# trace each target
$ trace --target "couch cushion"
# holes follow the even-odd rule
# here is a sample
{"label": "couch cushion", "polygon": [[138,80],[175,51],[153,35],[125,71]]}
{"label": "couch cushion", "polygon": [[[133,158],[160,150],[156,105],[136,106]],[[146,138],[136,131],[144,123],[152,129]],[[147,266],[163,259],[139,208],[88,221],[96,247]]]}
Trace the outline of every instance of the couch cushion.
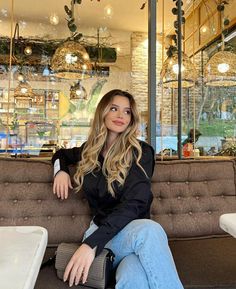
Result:
{"label": "couch cushion", "polygon": [[166,231],[169,237],[176,238],[205,236],[219,234],[224,234],[219,225],[219,216],[224,213],[236,212],[235,173],[235,164],[233,160],[183,160],[179,161],[171,161],[157,162],[155,168],[154,175],[152,181],[152,189],[154,196],[151,211],[151,218],[160,223]]}
{"label": "couch cushion", "polygon": [[84,232],[88,226],[91,216],[89,208],[86,201],[81,194],[76,194],[72,191],[67,200],[59,200],[52,192],[52,185],[53,175],[51,163],[47,162],[33,160],[11,159],[0,159],[0,222],[0,226],[23,225],[36,225],[44,227],[48,230],[49,242],[49,246],[63,242],[77,242],[81,240]]}

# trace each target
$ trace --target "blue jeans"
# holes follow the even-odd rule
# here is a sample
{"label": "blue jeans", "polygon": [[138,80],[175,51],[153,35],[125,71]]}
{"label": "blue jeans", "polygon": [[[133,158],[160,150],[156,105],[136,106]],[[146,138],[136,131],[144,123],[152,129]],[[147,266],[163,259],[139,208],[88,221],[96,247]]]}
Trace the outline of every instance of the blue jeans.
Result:
{"label": "blue jeans", "polygon": [[[183,289],[183,285],[180,282],[168,243],[167,237],[162,227],[157,223],[151,220],[145,219],[139,219],[131,222],[127,225],[111,240],[104,246],[111,249],[115,255],[114,267],[118,265],[116,273],[116,289]],[[85,233],[85,238],[94,232],[98,227],[91,221],[91,225]]]}

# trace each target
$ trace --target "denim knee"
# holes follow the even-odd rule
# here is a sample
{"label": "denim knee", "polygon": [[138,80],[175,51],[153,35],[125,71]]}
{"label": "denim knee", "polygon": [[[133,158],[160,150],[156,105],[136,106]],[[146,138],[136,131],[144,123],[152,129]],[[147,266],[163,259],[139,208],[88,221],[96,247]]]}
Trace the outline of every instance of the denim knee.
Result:
{"label": "denim knee", "polygon": [[146,239],[148,236],[153,237],[160,237],[167,241],[167,236],[164,230],[160,224],[152,220],[148,219],[136,219],[138,220],[133,220],[130,224],[129,222],[130,230],[137,233],[137,235],[144,235]]}
{"label": "denim knee", "polygon": [[120,263],[117,269],[116,274],[116,289],[131,289],[136,288],[149,289],[149,287],[147,277],[145,272],[137,256],[133,254],[126,256]]}

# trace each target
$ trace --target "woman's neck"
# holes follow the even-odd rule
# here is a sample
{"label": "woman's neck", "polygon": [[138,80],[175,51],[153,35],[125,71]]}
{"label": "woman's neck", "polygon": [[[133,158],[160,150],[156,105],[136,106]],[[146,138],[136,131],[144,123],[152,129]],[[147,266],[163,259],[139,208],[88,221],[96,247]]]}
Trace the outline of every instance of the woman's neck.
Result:
{"label": "woman's neck", "polygon": [[115,141],[118,135],[117,134],[109,133],[105,144],[104,148],[102,152],[102,155],[105,157],[106,154],[109,149]]}

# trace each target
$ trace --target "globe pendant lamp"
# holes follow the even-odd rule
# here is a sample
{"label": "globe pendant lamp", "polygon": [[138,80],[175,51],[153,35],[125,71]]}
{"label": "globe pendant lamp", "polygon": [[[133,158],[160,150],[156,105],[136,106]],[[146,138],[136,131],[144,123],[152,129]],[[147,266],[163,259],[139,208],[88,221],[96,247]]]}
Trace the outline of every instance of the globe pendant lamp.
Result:
{"label": "globe pendant lamp", "polygon": [[204,78],[206,86],[219,87],[225,87],[236,86],[236,54],[229,51],[225,51],[225,41],[224,37],[223,28],[227,22],[224,18],[224,7],[226,3],[221,2],[217,7],[218,12],[220,13],[221,23],[221,35],[222,43],[221,50],[212,56],[207,63],[204,70]]}
{"label": "globe pendant lamp", "polygon": [[70,92],[70,100],[75,100],[73,101],[82,100],[86,100],[87,98],[87,93],[85,89],[81,84],[79,80],[78,83],[77,83],[72,86],[71,85]]}
{"label": "globe pendant lamp", "polygon": [[81,3],[81,1],[75,2],[77,1],[71,1],[71,9],[67,5],[63,6],[68,17],[67,22],[68,20],[68,27],[71,33],[71,37],[70,37],[56,49],[51,61],[51,67],[53,71],[55,76],[59,78],[72,79],[82,79],[90,77],[92,68],[92,64],[90,62],[89,56],[86,50],[79,41],[83,34],[76,32],[77,28],[75,23],[74,10],[74,5],[77,3]]}
{"label": "globe pendant lamp", "polygon": [[234,53],[227,51],[219,51],[211,57],[207,64],[206,63],[204,74],[205,83],[207,86],[218,87],[224,87],[235,86],[236,84],[236,56]]}
{"label": "globe pendant lamp", "polygon": [[15,88],[14,93],[14,98],[20,100],[29,100],[33,98],[34,94],[32,88],[28,82],[26,81],[21,81],[23,82],[19,82],[18,86]]}
{"label": "globe pendant lamp", "polygon": [[65,42],[60,46],[56,49],[55,53],[52,58],[51,67],[54,72],[55,76],[59,78],[72,79],[82,79],[90,77],[91,74],[92,64],[90,63],[89,56],[86,50],[82,45],[77,42],[73,40],[70,40]]}
{"label": "globe pendant lamp", "polygon": [[[162,69],[160,74],[161,76],[162,83],[164,88],[178,88],[178,73],[179,69],[178,62],[178,53],[177,49],[164,61]],[[182,79],[182,87],[185,88],[189,88],[193,86],[194,86],[197,77],[197,73],[195,68],[193,64],[189,58],[186,54],[182,52],[182,65],[181,69]]]}

